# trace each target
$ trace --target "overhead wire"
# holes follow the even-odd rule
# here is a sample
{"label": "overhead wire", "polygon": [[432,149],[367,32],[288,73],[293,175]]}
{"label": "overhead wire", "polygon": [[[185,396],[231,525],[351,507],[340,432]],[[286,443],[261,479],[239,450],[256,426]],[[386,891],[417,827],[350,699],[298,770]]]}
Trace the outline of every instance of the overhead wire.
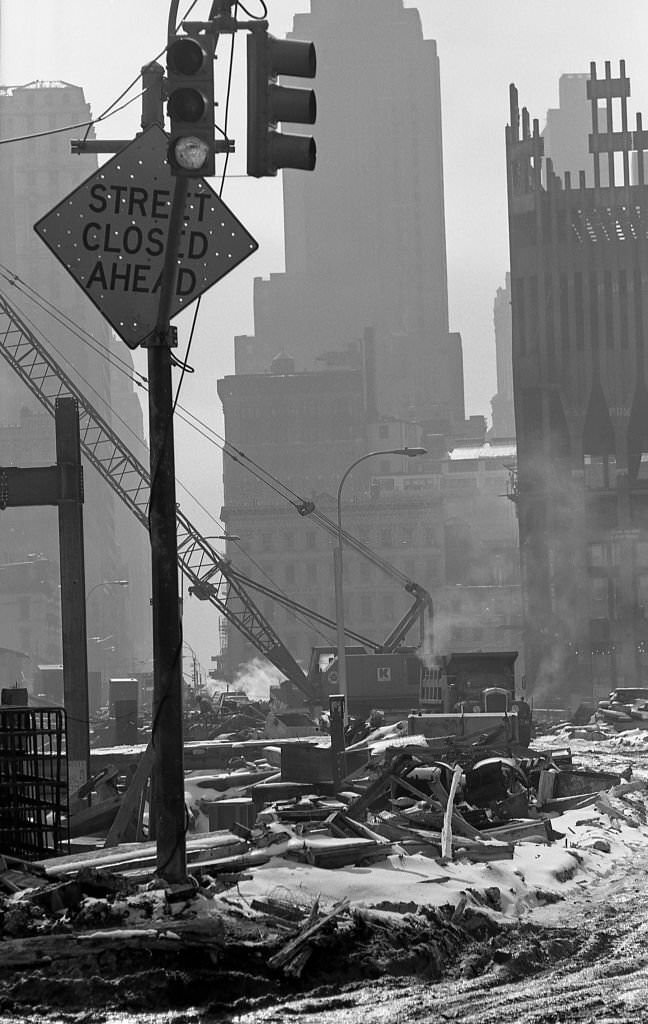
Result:
{"label": "overhead wire", "polygon": [[[305,499],[284,482],[235,445],[189,410],[178,404],[177,414],[180,419],[256,478],[273,492],[293,506],[302,515],[318,525],[332,536],[336,536],[338,531],[337,524],[334,520]],[[114,353],[108,353],[92,335],[74,323],[71,318],[6,267],[0,264],[0,275],[46,312],[45,306],[50,307],[49,313],[56,321],[69,328],[76,336],[143,390],[148,390],[147,379]],[[410,581],[408,576],[362,541],[343,529],[343,538],[388,576],[397,580],[404,586]],[[53,345],[59,355],[74,369],[73,364]],[[125,424],[127,430],[137,438],[131,427]],[[199,504],[193,494],[187,489],[189,496]],[[213,521],[217,521],[212,513],[206,512]]]}
{"label": "overhead wire", "polygon": [[[179,405],[179,397],[185,374],[194,372],[188,361],[189,354],[195,333],[201,298],[199,296],[194,312],[187,349],[183,361],[173,357],[174,364],[182,369],[172,409],[180,418],[261,482],[281,498],[289,503],[303,516],[307,516],[331,535],[338,535],[338,526],[331,518],[316,508],[313,502],[305,499],[272,473],[230,442],[193,413]],[[358,538],[343,530],[343,538],[389,576],[397,579],[405,586],[409,581],[408,577]],[[232,34],[228,72],[224,126],[221,130],[226,139],[230,102],[234,53],[234,34]],[[147,383],[141,374],[137,380],[132,367],[121,361],[115,362],[112,352],[108,358],[104,350],[99,353],[110,360],[115,368],[124,373],[139,387],[147,390]],[[139,75],[100,116],[105,117],[138,80]],[[219,192],[221,196],[226,178],[227,159],[226,155]],[[252,14],[236,0],[235,14],[239,6],[251,17],[259,17]],[[186,14],[185,19],[198,1],[194,0]],[[172,5],[171,19],[173,10],[177,11],[178,2]],[[75,324],[72,328],[79,337]],[[261,0],[266,14],[265,2]],[[133,434],[132,429],[124,424]],[[214,522],[214,517],[208,513]]]}

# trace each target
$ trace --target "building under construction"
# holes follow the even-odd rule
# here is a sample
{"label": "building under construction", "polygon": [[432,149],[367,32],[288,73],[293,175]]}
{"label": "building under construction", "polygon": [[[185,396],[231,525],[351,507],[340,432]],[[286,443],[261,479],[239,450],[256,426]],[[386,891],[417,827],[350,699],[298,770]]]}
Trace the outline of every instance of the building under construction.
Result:
{"label": "building under construction", "polygon": [[632,126],[628,119],[629,80],[622,61],[616,78],[607,62],[601,79],[594,64],[585,87],[592,114],[588,148],[591,168],[557,175],[536,121],[519,108],[516,88],[511,87],[511,115],[507,133],[507,159],[512,307],[513,361],[518,470],[513,496],[518,509],[525,611],[525,661],[530,691],[539,699],[564,697],[572,705],[585,698],[598,698],[618,685],[648,687],[648,372],[645,340],[648,311],[648,188],[645,165],[648,137],[639,114]]}

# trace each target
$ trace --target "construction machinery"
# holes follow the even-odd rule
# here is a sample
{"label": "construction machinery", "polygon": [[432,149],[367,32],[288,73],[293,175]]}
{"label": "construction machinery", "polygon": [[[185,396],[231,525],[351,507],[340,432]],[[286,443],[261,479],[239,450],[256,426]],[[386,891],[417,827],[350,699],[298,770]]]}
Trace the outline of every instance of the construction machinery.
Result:
{"label": "construction machinery", "polygon": [[[275,667],[309,704],[326,704],[329,694],[338,692],[335,647],[314,647],[307,672],[302,668],[251,596],[254,591],[308,616],[313,621],[334,631],[336,622],[236,570],[229,559],[218,552],[178,507],[177,512],[178,566],[189,583],[189,591],[200,600],[208,601]],[[438,661],[426,665],[419,656],[432,616],[432,600],[428,591],[405,576],[347,531],[343,531],[344,543],[398,579],[413,598],[411,606],[385,639],[378,642],[346,627],[345,634],[354,645],[347,648],[347,673],[349,712],[359,717],[378,705],[400,714],[421,705],[436,713],[447,709],[448,666]],[[0,292],[0,353],[49,414],[54,415],[56,399],[69,394],[78,402],[82,453],[147,530],[150,474],[56,360],[4,294]],[[295,506],[301,516],[313,515],[321,527],[337,537],[337,524],[315,510],[314,503],[305,501]],[[419,626],[418,646],[404,647],[406,636],[417,622]]]}
{"label": "construction machinery", "polygon": [[[98,411],[4,294],[0,292],[0,353],[44,408],[53,416],[57,397],[72,396],[78,403],[82,453],[147,530],[151,475]],[[305,672],[251,596],[254,590],[308,615],[315,622],[334,630],[334,621],[245,576],[234,568],[230,560],[218,552],[178,507],[176,512],[178,565],[188,582],[190,594],[211,604],[244,635],[256,650],[280,671],[308,702],[320,703],[327,695],[320,690],[320,674]],[[406,589],[414,595],[414,603],[382,644],[351,630],[346,631],[348,637],[371,650],[389,653],[397,648],[414,622],[419,620],[422,630],[425,611],[431,607],[430,594],[416,584],[407,582]],[[362,543],[345,531],[345,543],[366,552]],[[304,502],[299,514],[308,515],[315,511],[313,503]],[[337,529],[329,519],[319,516],[320,524],[333,532]]]}

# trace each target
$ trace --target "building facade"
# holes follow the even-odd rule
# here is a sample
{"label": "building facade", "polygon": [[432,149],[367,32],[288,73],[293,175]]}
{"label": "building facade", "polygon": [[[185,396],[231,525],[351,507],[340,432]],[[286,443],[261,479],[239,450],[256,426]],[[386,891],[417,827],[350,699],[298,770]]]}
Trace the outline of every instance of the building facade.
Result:
{"label": "building facade", "polygon": [[[37,335],[102,415],[146,463],[142,411],[128,375],[132,365],[130,354],[33,231],[33,224],[98,167],[96,157],[70,155],[70,140],[83,134],[83,129],[58,130],[92,119],[81,88],[60,82],[35,82],[19,87],[0,87],[0,133],[4,139],[34,137],[4,145],[0,171],[0,289],[14,310],[32,326]],[[89,669],[109,674],[130,675],[136,662],[150,658],[150,625],[148,543],[145,531],[92,467],[84,466],[84,513],[86,593],[105,581],[128,579],[129,587],[100,586],[86,609],[89,641]],[[9,366],[0,362],[0,465],[46,465],[55,462],[54,422]],[[37,558],[59,565],[56,509],[35,507],[0,511],[0,561],[7,567]],[[49,664],[60,662],[60,609],[57,589],[48,616],[58,615],[56,628],[41,630],[37,616],[21,624],[20,616],[5,616],[0,631],[0,643],[29,653],[32,676],[45,647]],[[17,606],[24,608],[27,595],[18,589],[14,595]],[[118,360],[126,373],[118,373],[113,366]],[[16,620],[19,636],[9,624]]]}
{"label": "building facade", "polygon": [[[458,444],[449,453],[443,436],[424,435],[419,424],[368,415],[366,402],[367,388],[361,370],[324,370],[308,373],[294,372],[294,363],[284,358],[275,360],[271,374],[229,376],[218,382],[227,437],[239,436],[235,460],[225,456],[225,493],[231,498],[221,512],[227,535],[238,539],[228,542],[227,553],[239,572],[264,586],[264,592],[248,591],[294,657],[307,668],[312,646],[335,644],[335,626],[323,624],[283,602],[284,597],[335,622],[333,551],[337,541],[337,493],[343,468],[368,451],[385,452],[360,463],[345,481],[341,504],[343,527],[366,548],[366,554],[345,547],[344,564],[345,622],[350,629],[379,645],[414,602],[406,583],[415,583],[431,592],[435,611],[423,648],[425,656],[449,651],[519,649],[521,615],[516,517],[508,487],[515,451],[513,444]],[[229,677],[258,654],[233,626],[224,628],[221,665]],[[429,455],[411,460],[385,451],[423,444]],[[420,641],[415,629],[407,640],[415,645]]]}
{"label": "building facade", "polygon": [[378,404],[382,413],[405,419],[435,421],[436,427],[450,433],[464,421],[461,338],[449,330],[448,317],[439,64],[435,41],[424,39],[418,12],[398,0],[312,0],[310,13],[295,16],[292,38],[313,40],[317,50],[317,166],[315,172],[283,171],[286,271],[254,283],[254,335],[236,338],[236,373],[264,373],[278,352],[288,352],[300,372],[317,369],[317,359],[361,338],[368,326],[375,332]]}
{"label": "building facade", "polygon": [[513,390],[511,297],[510,290],[510,274],[507,273],[504,288],[498,288],[493,307],[493,315],[496,361],[497,392],[491,401],[492,415],[492,425],[490,435],[493,439],[515,438],[515,424]]}
{"label": "building facade", "polygon": [[[435,605],[434,621],[422,647],[427,656],[454,650],[518,648],[519,633],[519,579],[515,509],[506,496],[512,448],[483,447],[485,423],[482,417],[465,418],[461,338],[448,324],[439,67],[435,41],[423,39],[419,12],[397,0],[312,0],[310,14],[295,17],[293,37],[313,40],[318,51],[318,161],[315,173],[283,172],[286,272],[254,283],[255,334],[236,338],[235,374],[219,382],[227,442],[236,460],[225,454],[223,519],[229,536],[227,553],[238,570],[266,585],[257,602],[293,656],[306,668],[312,647],[335,643],[335,625],[315,622],[277,598],[280,593],[334,621],[333,549],[336,543],[337,487],[351,462],[369,452],[382,453],[359,464],[345,480],[341,506],[344,528],[366,547],[365,555],[348,547],[344,557],[345,622],[350,629],[376,643],[382,642],[413,603],[408,581],[429,590]],[[229,677],[257,654],[233,626],[224,625],[221,663]],[[407,446],[425,446],[428,456],[411,460],[384,451]]]}
{"label": "building facade", "polygon": [[589,169],[559,177],[525,108],[519,109],[516,89],[511,89],[511,119],[507,131],[507,149],[513,331],[513,360],[518,459],[517,498],[524,594],[526,671],[536,695],[564,698],[568,702],[601,697],[617,685],[648,685],[648,619],[645,612],[648,589],[648,370],[645,347],[648,274],[645,224],[648,198],[643,155],[648,143],[640,114],[630,127],[627,106],[631,86],[622,61],[616,78],[608,61],[602,79],[593,64],[586,88],[590,109],[588,142],[579,148],[590,151]]}

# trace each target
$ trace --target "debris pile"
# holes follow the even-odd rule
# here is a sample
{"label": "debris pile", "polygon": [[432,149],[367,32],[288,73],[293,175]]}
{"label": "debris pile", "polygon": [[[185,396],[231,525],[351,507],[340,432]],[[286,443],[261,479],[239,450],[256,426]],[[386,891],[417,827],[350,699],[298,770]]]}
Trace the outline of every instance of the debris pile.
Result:
{"label": "debris pile", "polygon": [[392,973],[439,977],[450,972],[467,974],[507,956],[511,933],[524,909],[559,900],[577,874],[607,870],[600,860],[613,854],[624,836],[648,834],[648,789],[643,781],[574,766],[570,748],[514,751],[453,738],[428,740],[385,727],[346,751],[346,773],[337,786],[331,780],[331,748],[304,744],[268,749],[264,758],[232,760],[227,770],[186,774],[190,828],[186,836],[188,884],[178,889],[157,878],[154,842],[80,843],[68,855],[31,863],[0,856],[0,1010],[44,1003],[83,1007],[88,1001],[88,978],[101,975],[100,1005],[133,1009],[214,1000],[226,976],[229,996],[313,987],[334,977],[348,981]]}
{"label": "debris pile", "polygon": [[613,690],[607,699],[599,702],[596,712],[596,720],[612,725],[616,730],[637,729],[648,729],[648,688],[638,687],[639,688],[626,687]]}

